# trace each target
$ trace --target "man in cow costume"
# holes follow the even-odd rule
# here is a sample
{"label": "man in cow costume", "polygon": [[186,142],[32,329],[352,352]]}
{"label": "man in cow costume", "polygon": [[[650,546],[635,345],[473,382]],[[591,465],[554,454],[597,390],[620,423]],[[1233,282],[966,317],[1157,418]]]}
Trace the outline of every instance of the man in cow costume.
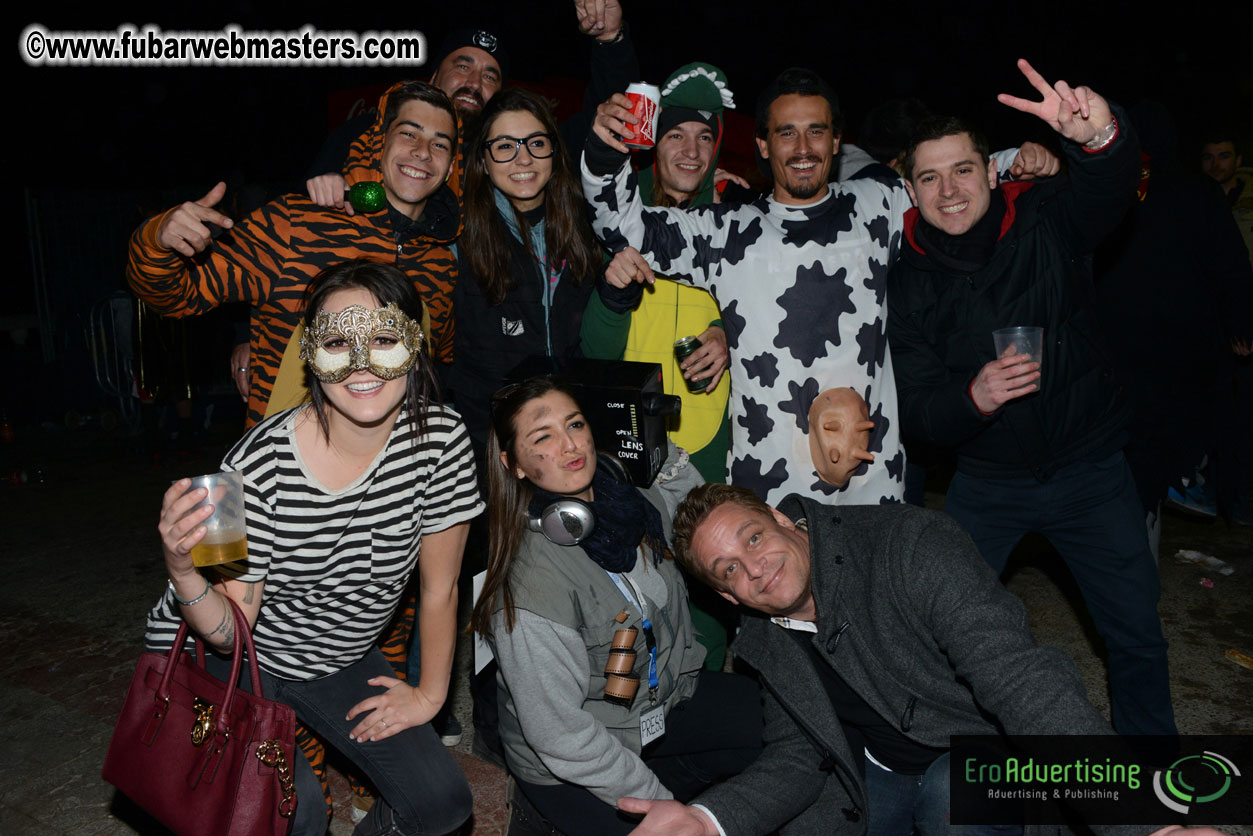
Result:
{"label": "man in cow costume", "polygon": [[[594,230],[612,252],[633,245],[653,268],[670,278],[708,290],[718,300],[730,352],[732,445],[728,463],[728,482],[749,488],[773,504],[792,492],[828,502],[871,504],[900,501],[903,491],[904,454],[899,437],[896,390],[886,336],[886,276],[899,248],[904,212],[911,206],[903,181],[893,176],[871,177],[828,186],[832,161],[840,145],[842,123],[837,98],[829,86],[813,72],[796,68],[784,71],[763,91],[757,106],[757,143],[774,176],[773,194],[743,206],[710,205],[688,210],[644,207],[621,135],[631,133],[630,101],[619,93],[600,106],[583,158],[584,192],[594,214]],[[821,391],[849,386],[865,399],[874,425],[868,449],[875,461],[863,463],[843,487],[825,483],[814,469],[810,454],[808,417],[811,404]],[[652,279],[642,264],[634,280]]]}
{"label": "man in cow costume", "polygon": [[903,213],[911,204],[901,181],[859,180],[833,190],[826,183],[842,132],[838,102],[831,88],[811,71],[794,69],[782,73],[762,94],[757,111],[757,142],[774,175],[773,195],[739,207],[712,205],[688,211],[643,207],[619,134],[630,134],[624,123],[634,123],[626,98],[616,96],[601,106],[584,156],[584,190],[594,213],[594,229],[611,251],[634,245],[655,269],[676,280],[709,290],[718,300],[732,360],[732,449],[728,464],[729,482],[745,486],[772,502],[794,492],[829,501],[838,490],[819,479],[809,455],[808,413],[818,393],[837,386],[851,386],[867,400],[875,426],[869,448],[877,460],[849,483],[840,502],[877,503],[901,499],[904,459],[899,440],[895,387],[887,348],[884,300],[888,267],[898,248]]}

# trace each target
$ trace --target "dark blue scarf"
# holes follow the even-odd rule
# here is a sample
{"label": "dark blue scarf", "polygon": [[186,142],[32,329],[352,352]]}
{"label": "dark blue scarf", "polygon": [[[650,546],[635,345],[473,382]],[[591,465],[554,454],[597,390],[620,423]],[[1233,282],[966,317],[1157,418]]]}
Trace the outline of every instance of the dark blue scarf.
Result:
{"label": "dark blue scarf", "polygon": [[[639,545],[646,540],[659,561],[665,549],[664,531],[659,511],[633,485],[621,482],[604,468],[598,468],[592,482],[594,501],[589,503],[595,515],[596,523],[592,534],[579,544],[592,560],[607,571],[617,573],[628,572],[634,568]],[[563,497],[536,487],[530,505],[531,516],[538,517],[545,507]]]}

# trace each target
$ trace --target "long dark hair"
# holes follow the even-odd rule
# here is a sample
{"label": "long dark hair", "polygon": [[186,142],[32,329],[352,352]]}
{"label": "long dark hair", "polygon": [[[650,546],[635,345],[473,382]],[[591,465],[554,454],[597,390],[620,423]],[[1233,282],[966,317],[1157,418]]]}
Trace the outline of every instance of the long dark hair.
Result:
{"label": "long dark hair", "polygon": [[[460,244],[483,293],[492,305],[500,304],[511,287],[509,231],[499,215],[488,169],[488,153],[485,146],[497,117],[506,112],[523,111],[535,116],[551,139],[553,146],[551,178],[545,188],[545,238],[547,259],[554,264],[565,262],[572,280],[577,284],[594,275],[601,268],[601,255],[586,216],[581,188],[574,173],[557,125],[546,102],[535,94],[522,89],[510,88],[494,95],[483,110],[479,129],[467,149],[467,173],[465,191],[465,226]],[[514,210],[523,245],[530,251],[529,226],[523,214]]]}
{"label": "long dark hair", "polygon": [[[329,295],[339,290],[359,288],[371,293],[382,307],[393,302],[415,322],[422,323],[424,306],[410,279],[401,271],[392,265],[364,260],[344,261],[325,269],[314,278],[306,290],[303,320],[305,329],[310,328]],[[405,407],[412,431],[419,437],[425,434],[427,427],[426,408],[430,403],[440,403],[440,395],[424,336],[423,345],[414,366],[406,376]],[[320,381],[309,371],[310,400],[324,437],[329,441],[328,405]]]}
{"label": "long dark hair", "polygon": [[530,482],[515,476],[517,430],[514,419],[530,401],[555,391],[565,394],[577,403],[573,390],[560,379],[552,376],[539,376],[501,390],[492,399],[492,426],[488,441],[485,467],[488,473],[488,504],[490,539],[488,564],[483,588],[472,615],[470,629],[484,636],[492,636],[491,619],[498,597],[503,597],[506,632],[511,631],[517,619],[508,577],[526,530],[533,488]]}

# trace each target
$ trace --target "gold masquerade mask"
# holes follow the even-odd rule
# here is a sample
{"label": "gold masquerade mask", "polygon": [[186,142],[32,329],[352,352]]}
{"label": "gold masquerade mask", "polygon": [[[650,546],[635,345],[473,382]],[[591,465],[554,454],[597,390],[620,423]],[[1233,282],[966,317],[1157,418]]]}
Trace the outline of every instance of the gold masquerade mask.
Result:
{"label": "gold masquerade mask", "polygon": [[301,358],[307,362],[316,377],[324,383],[339,383],[354,371],[367,369],[380,379],[389,380],[405,375],[415,364],[423,336],[421,328],[392,302],[382,308],[370,310],[355,304],[337,312],[319,312],[301,337]]}

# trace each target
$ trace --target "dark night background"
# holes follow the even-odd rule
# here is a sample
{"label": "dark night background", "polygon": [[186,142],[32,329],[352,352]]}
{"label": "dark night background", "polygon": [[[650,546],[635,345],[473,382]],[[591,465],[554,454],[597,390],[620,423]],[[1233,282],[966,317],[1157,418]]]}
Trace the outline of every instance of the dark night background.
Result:
{"label": "dark night background", "polygon": [[[145,217],[207,191],[220,178],[233,187],[251,183],[270,195],[302,187],[307,167],[330,128],[329,103],[336,92],[412,77],[428,78],[433,68],[215,68],[26,67],[17,52],[18,34],[32,22],[54,30],[114,30],[120,23],[156,24],[167,30],[216,30],[233,22],[245,30],[296,29],[309,22],[323,31],[421,30],[434,50],[445,30],[459,21],[485,20],[508,40],[514,80],[537,82],[553,76],[585,78],[588,46],[578,34],[570,3],[540,0],[501,3],[264,3],[230,0],[187,9],[153,5],[71,11],[68,3],[29,5],[10,23],[8,151],[4,162],[11,265],[0,315],[0,361],[24,383],[8,391],[43,394],[0,397],[13,422],[58,421],[66,409],[99,407],[85,334],[92,305],[124,287],[125,236]],[[755,3],[624,0],[645,79],[656,83],[688,60],[708,60],[726,69],[740,112],[751,114],[756,91],[785,65],[807,65],[820,71],[837,88],[850,127],[875,103],[894,96],[916,95],[937,109],[963,113],[985,127],[996,148],[1041,135],[1039,123],[997,105],[996,92],[1031,93],[1013,63],[1025,56],[1048,78],[1086,84],[1124,103],[1155,97],[1175,111],[1189,162],[1198,125],[1219,117],[1236,122],[1246,139],[1253,89],[1249,68],[1248,13],[1238,4],[1175,4],[1166,13],[1115,3],[884,2],[859,4],[765,0]]]}

